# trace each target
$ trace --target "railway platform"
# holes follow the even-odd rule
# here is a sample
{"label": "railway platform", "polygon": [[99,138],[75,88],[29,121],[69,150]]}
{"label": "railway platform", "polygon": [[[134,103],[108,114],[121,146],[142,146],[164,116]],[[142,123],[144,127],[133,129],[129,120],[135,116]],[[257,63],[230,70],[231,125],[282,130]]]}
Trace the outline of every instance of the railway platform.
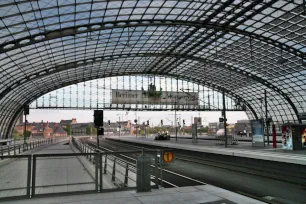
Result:
{"label": "railway platform", "polygon": [[195,142],[189,139],[178,138],[177,142],[174,137],[170,140],[166,140],[158,141],[154,140],[154,137],[145,137],[125,136],[120,137],[116,136],[112,136],[110,137],[105,137],[108,139],[126,142],[153,146],[158,147],[168,148],[182,150],[213,154],[245,158],[286,163],[303,165],[306,166],[306,150],[299,150],[291,151],[282,149],[279,143],[276,149],[272,148],[272,145],[264,147],[252,147],[252,143],[241,142],[237,145],[230,145],[226,148],[222,145],[217,145],[216,141],[210,140],[199,140]]}
{"label": "railway platform", "polygon": [[[87,191],[95,189],[95,183],[94,176],[89,172],[90,167],[89,164],[83,162],[76,156],[56,156],[56,154],[70,154],[75,153],[75,149],[72,145],[71,146],[69,140],[62,140],[54,144],[49,144],[24,152],[20,155],[16,155],[16,158],[11,158],[0,160],[0,201],[12,197],[22,197],[29,193],[29,183],[31,183],[33,189],[33,181],[29,182],[33,178],[34,174],[33,175],[34,164],[29,166],[28,156],[32,157],[32,162],[34,155],[44,155],[42,154],[54,155],[49,157],[37,157],[35,163],[35,195],[43,194],[44,195],[48,194],[65,193],[79,191]],[[112,183],[105,179],[104,184],[106,188],[110,188],[114,187]],[[34,191],[32,189],[32,196]]]}
{"label": "railway platform", "polygon": [[163,204],[167,203],[184,204],[202,203],[219,204],[223,203],[230,204],[258,204],[265,203],[255,199],[236,193],[229,191],[210,185],[203,185],[199,186],[192,186],[188,187],[172,188],[154,189],[150,192],[144,192],[126,191],[106,193],[101,193],[78,195],[63,196],[44,198],[37,198],[25,200],[6,201],[2,203],[7,204],[30,204],[34,203],[45,204],[54,204],[58,203],[73,204],[98,203],[125,204],[151,204],[156,203]]}
{"label": "railway platform", "polygon": [[[32,155],[32,157],[37,156],[36,161],[32,166],[32,175],[35,175],[35,196],[30,199],[22,196],[27,192],[27,181],[28,161],[22,157],[10,160],[6,159],[0,161],[0,197],[1,203],[12,203],[17,204],[38,203],[42,204],[61,203],[73,204],[90,203],[143,203],[147,204],[152,203],[215,203],[215,204],[224,203],[232,204],[237,203],[243,203],[258,204],[263,202],[238,193],[233,192],[207,184],[203,185],[182,187],[153,189],[149,192],[140,193],[130,189],[118,192],[111,192],[97,193],[91,192],[95,187],[95,180],[88,169],[90,164],[81,160],[76,156],[62,156],[68,154],[78,153],[76,147],[72,144],[70,140],[64,140],[56,144],[49,144],[28,152],[24,152],[24,156]],[[103,180],[105,188],[115,188],[104,176]],[[42,157],[45,153],[49,157]],[[33,169],[35,169],[35,174],[33,174]],[[73,194],[70,192],[79,192]],[[17,199],[8,198],[14,197]],[[33,182],[31,186],[33,188]]]}

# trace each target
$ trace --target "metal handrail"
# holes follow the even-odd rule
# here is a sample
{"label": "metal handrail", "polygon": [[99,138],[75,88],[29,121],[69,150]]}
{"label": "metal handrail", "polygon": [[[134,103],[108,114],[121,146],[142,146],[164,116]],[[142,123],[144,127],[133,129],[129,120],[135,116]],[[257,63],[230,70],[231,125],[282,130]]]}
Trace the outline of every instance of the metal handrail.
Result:
{"label": "metal handrail", "polygon": [[[53,139],[40,139],[42,140],[37,140],[31,141],[28,143],[24,143],[14,144],[10,145],[0,146],[0,156],[5,156],[5,154],[10,155],[17,155],[17,150],[19,155],[22,152],[24,152],[41,146],[47,144],[54,142],[51,140]],[[3,160],[3,158],[0,159]]]}
{"label": "metal handrail", "polygon": [[[81,151],[88,149],[98,152],[103,156],[104,155],[109,157],[107,158],[114,162],[115,160],[118,162],[117,164],[124,168],[125,168],[128,163],[128,170],[129,170],[134,173],[137,173],[137,169],[135,164],[121,159],[121,158],[115,156],[113,155],[118,155],[127,157],[129,159],[136,161],[135,159],[128,157],[122,154],[133,153],[143,153],[141,152],[150,153],[156,153],[156,154],[160,151],[156,150],[153,150],[149,149],[145,151],[140,150],[136,151],[130,151],[114,152],[108,153],[110,152],[105,152],[99,149],[93,147],[87,144],[81,142],[73,138],[72,141],[75,146]],[[110,173],[111,174],[113,174],[113,172],[110,172],[107,168],[103,170],[106,171]],[[109,167],[114,167],[109,164],[105,163],[105,165]],[[127,177],[131,180],[135,182],[137,182],[135,180],[129,177]],[[151,178],[155,178],[155,176],[151,174]],[[120,172],[115,170],[117,172],[118,172],[123,175],[124,174]],[[153,165],[151,165],[151,167],[156,167]],[[158,185],[157,183],[156,186]]]}

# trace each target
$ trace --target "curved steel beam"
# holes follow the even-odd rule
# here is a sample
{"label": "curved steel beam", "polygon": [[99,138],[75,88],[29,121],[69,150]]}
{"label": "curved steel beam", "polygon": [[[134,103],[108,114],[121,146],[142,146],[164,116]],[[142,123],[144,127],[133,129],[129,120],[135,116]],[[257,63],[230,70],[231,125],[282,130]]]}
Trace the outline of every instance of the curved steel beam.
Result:
{"label": "curved steel beam", "polygon": [[14,124],[15,125],[17,121],[16,121],[19,116],[23,110],[23,106],[24,108],[23,104],[14,114],[9,123],[9,125],[5,135],[6,138],[3,139],[8,139],[10,135],[11,135],[14,128]]}
{"label": "curved steel beam", "polygon": [[[97,57],[84,60],[80,60],[72,63],[64,64],[49,69],[54,71],[48,71],[44,74],[35,73],[31,75],[28,75],[26,79],[32,80],[62,71],[84,66],[90,64],[121,58],[134,57],[171,57],[180,59],[184,59],[201,62],[202,63],[213,63],[217,66],[234,72],[248,77],[258,82],[271,89],[279,94],[289,103],[293,110],[299,122],[301,122],[298,112],[296,107],[289,97],[281,89],[264,79],[256,75],[241,69],[237,66],[227,64],[226,62],[201,58],[188,55],[172,54],[147,53],[137,53],[135,54],[129,54],[113,55],[101,57]],[[23,78],[16,82],[10,87],[6,88],[0,95],[0,100],[9,92],[14,88],[19,85],[23,84],[22,82],[26,78]],[[164,73],[147,72],[144,74],[159,74],[163,75]]]}
{"label": "curved steel beam", "polygon": [[191,21],[173,20],[166,20],[135,20],[117,21],[102,23],[96,23],[64,28],[46,32],[42,32],[34,35],[21,38],[13,41],[9,41],[4,43],[0,45],[0,54],[9,51],[19,48],[38,43],[50,40],[69,36],[73,36],[84,33],[98,31],[111,29],[132,27],[149,26],[187,26],[199,28],[204,28],[217,30],[231,32],[245,36],[262,41],[273,46],[277,47],[303,59],[306,59],[306,54],[299,50],[295,48],[267,37],[250,32],[238,29],[234,27],[230,26],[224,26],[217,24],[209,23],[205,23]]}
{"label": "curved steel beam", "polygon": [[[220,92],[224,91],[226,94],[234,98],[239,100],[245,104],[252,113],[257,120],[258,116],[256,112],[250,104],[240,96],[230,90],[220,86],[214,83],[200,80],[195,78],[183,76],[172,74],[162,74],[164,75],[159,74],[158,76],[166,76],[176,78],[178,78],[195,83],[208,87],[213,88]],[[13,127],[20,113],[23,109],[24,105],[30,104],[31,103],[36,99],[45,94],[51,91],[67,86],[82,82],[99,78],[102,78],[97,76],[98,77],[92,77],[82,78],[78,80],[75,80],[63,83],[55,86],[51,89],[47,88],[47,86],[45,92],[40,92],[30,97],[25,103],[20,105],[20,108],[15,112],[13,117],[10,120],[9,125],[7,131],[5,135],[7,135],[6,137],[8,138],[12,131],[12,127]],[[120,75],[116,74],[115,74],[110,75],[101,77],[103,78],[117,76],[128,76],[125,74]],[[147,73],[135,72],[133,73],[128,73],[128,75],[134,75],[145,74]]]}

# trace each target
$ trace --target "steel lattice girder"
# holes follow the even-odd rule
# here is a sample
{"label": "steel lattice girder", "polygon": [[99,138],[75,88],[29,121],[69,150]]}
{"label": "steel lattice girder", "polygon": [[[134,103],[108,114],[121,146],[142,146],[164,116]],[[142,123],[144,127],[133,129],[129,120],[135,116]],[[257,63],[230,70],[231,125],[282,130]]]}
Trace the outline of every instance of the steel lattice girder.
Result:
{"label": "steel lattice girder", "polygon": [[[260,83],[276,92],[282,96],[290,104],[296,115],[298,119],[299,117],[298,112],[295,106],[289,97],[282,90],[275,86],[271,83],[259,77],[258,76],[247,71],[242,70],[241,68],[226,64],[226,62],[219,61],[200,58],[186,55],[162,54],[156,54],[146,53],[140,54],[136,53],[136,54],[114,56],[114,55],[96,58],[90,59],[85,59],[71,63],[57,66],[50,69],[55,71],[50,71],[44,74],[34,73],[33,76],[27,76],[27,79],[31,79],[39,78],[55,73],[65,70],[73,69],[77,67],[82,67],[88,64],[97,63],[107,60],[112,60],[131,56],[136,57],[158,57],[162,56],[171,57],[179,59],[187,59],[200,62],[204,64],[207,63],[215,63],[219,67],[223,68],[248,77]],[[6,95],[12,88],[8,88],[0,94],[0,99]],[[13,85],[22,85],[23,78],[21,78],[20,81],[16,81]],[[163,75],[163,72],[156,72],[158,73],[150,72],[145,73],[152,74],[158,74]],[[131,74],[130,72],[126,74]]]}
{"label": "steel lattice girder", "polygon": [[[284,50],[285,51],[306,60],[306,53],[293,47],[291,47],[286,44],[264,36],[254,33],[242,30],[235,28],[237,27],[220,25],[212,23],[203,23],[190,21],[170,20],[161,20],[163,19],[151,21],[150,20],[140,21],[116,21],[104,23],[96,23],[65,28],[37,34],[30,36],[24,37],[17,40],[6,42],[0,45],[0,54],[19,48],[25,47],[33,44],[48,41],[54,39],[70,36],[74,36],[78,34],[82,34],[90,32],[100,31],[105,30],[131,27],[129,28],[148,26],[185,26],[194,27],[198,29],[202,28],[213,29],[219,31],[231,32],[252,38],[274,46]],[[13,45],[8,48],[4,48],[9,45]]]}
{"label": "steel lattice girder", "polygon": [[[77,80],[70,81],[63,84],[58,84],[54,86],[52,84],[52,88],[46,87],[45,86],[43,92],[37,91],[39,92],[31,91],[30,91],[27,99],[24,99],[24,102],[20,104],[14,113],[12,117],[10,117],[9,127],[13,127],[18,117],[21,113],[23,110],[24,105],[20,105],[23,104],[29,104],[41,96],[51,91],[67,86],[86,81],[91,80],[96,78],[89,77],[91,78],[84,78]],[[250,104],[238,95],[233,92],[232,91],[213,83],[208,82],[206,81],[204,82],[200,80],[183,76],[171,75],[167,74],[169,75],[157,75],[160,76],[166,76],[174,78],[179,78],[188,81],[200,84],[204,84],[207,87],[215,89],[221,92],[225,91],[226,95],[239,100],[246,105],[256,119],[258,119],[258,116],[256,112]],[[8,137],[13,129],[11,128],[12,129],[8,129],[5,135]],[[138,75],[142,73],[140,73],[128,73],[128,75]],[[125,76],[123,75],[113,75],[116,76]],[[112,77],[110,76],[104,76],[107,77]]]}
{"label": "steel lattice girder", "polygon": [[[305,1],[283,1],[273,0],[237,1],[233,0],[219,1],[194,1],[190,0],[174,1],[138,1],[134,0],[120,1],[86,1],[42,0],[38,1],[17,1],[13,3],[0,2],[1,17],[0,22],[0,58],[1,62],[0,73],[0,91],[4,101],[8,101],[11,96],[16,106],[5,104],[0,112],[1,122],[8,123],[7,117],[12,115],[2,112],[14,108],[25,102],[12,93],[23,85],[30,84],[29,88],[36,87],[35,91],[43,93],[45,82],[38,83],[39,75],[48,76],[57,83],[65,84],[66,79],[54,73],[56,67],[59,73],[67,74],[66,78],[70,77],[70,73],[60,70],[82,59],[96,59],[99,55],[104,59],[101,64],[105,61],[104,56],[122,56],[124,60],[119,69],[113,72],[125,74],[131,72],[161,74],[165,73],[173,75],[175,70],[180,72],[179,76],[183,76],[187,69],[197,73],[196,79],[199,79],[201,67],[207,63],[213,64],[217,71],[233,73],[237,81],[237,85],[229,84],[233,89],[241,88],[251,79],[248,84],[249,92],[244,91],[246,98],[250,98],[252,90],[256,94],[261,94],[256,87],[256,81],[263,85],[262,89],[269,89],[269,97],[282,101],[287,104],[283,107],[270,108],[277,120],[287,116],[293,109],[294,115],[306,111],[306,78],[305,61],[306,45],[305,38],[306,34]],[[139,59],[129,60],[136,54],[159,54],[156,60],[152,60],[136,69],[125,68],[136,66]],[[84,68],[77,78],[86,78],[88,67],[94,73],[94,66],[84,63]],[[180,57],[185,55],[207,60],[205,62]],[[215,79],[222,87],[226,86],[226,78]],[[252,103],[254,109],[258,112],[260,108],[257,103]],[[214,71],[210,78],[219,76],[218,72]],[[109,59],[109,66],[113,68],[113,61]],[[91,39],[91,35],[96,35],[97,39]],[[295,115],[289,121],[295,121]],[[1,124],[0,131],[5,127]],[[139,58],[153,58],[147,56]],[[116,69],[121,62],[115,65]],[[45,76],[40,80],[46,80]],[[27,65],[23,66],[24,61]]]}

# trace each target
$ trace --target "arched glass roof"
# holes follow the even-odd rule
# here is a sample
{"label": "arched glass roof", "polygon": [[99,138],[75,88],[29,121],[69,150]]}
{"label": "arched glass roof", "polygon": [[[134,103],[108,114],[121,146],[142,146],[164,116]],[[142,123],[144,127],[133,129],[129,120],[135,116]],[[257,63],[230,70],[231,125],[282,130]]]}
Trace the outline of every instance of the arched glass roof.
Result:
{"label": "arched glass roof", "polygon": [[[0,73],[0,137],[5,138],[10,134],[13,125],[24,104],[28,104],[43,94],[68,85],[92,79],[122,75],[152,74],[173,77],[206,85],[227,93],[229,97],[242,98],[259,116],[262,110],[264,91],[267,91],[269,116],[275,121],[288,122],[300,122],[299,113],[306,112],[306,6],[304,0],[256,0],[252,1],[234,0],[169,0],[128,0],[122,1],[86,0],[0,0],[0,58],[1,62]],[[255,118],[254,114],[249,114],[250,118]]]}

